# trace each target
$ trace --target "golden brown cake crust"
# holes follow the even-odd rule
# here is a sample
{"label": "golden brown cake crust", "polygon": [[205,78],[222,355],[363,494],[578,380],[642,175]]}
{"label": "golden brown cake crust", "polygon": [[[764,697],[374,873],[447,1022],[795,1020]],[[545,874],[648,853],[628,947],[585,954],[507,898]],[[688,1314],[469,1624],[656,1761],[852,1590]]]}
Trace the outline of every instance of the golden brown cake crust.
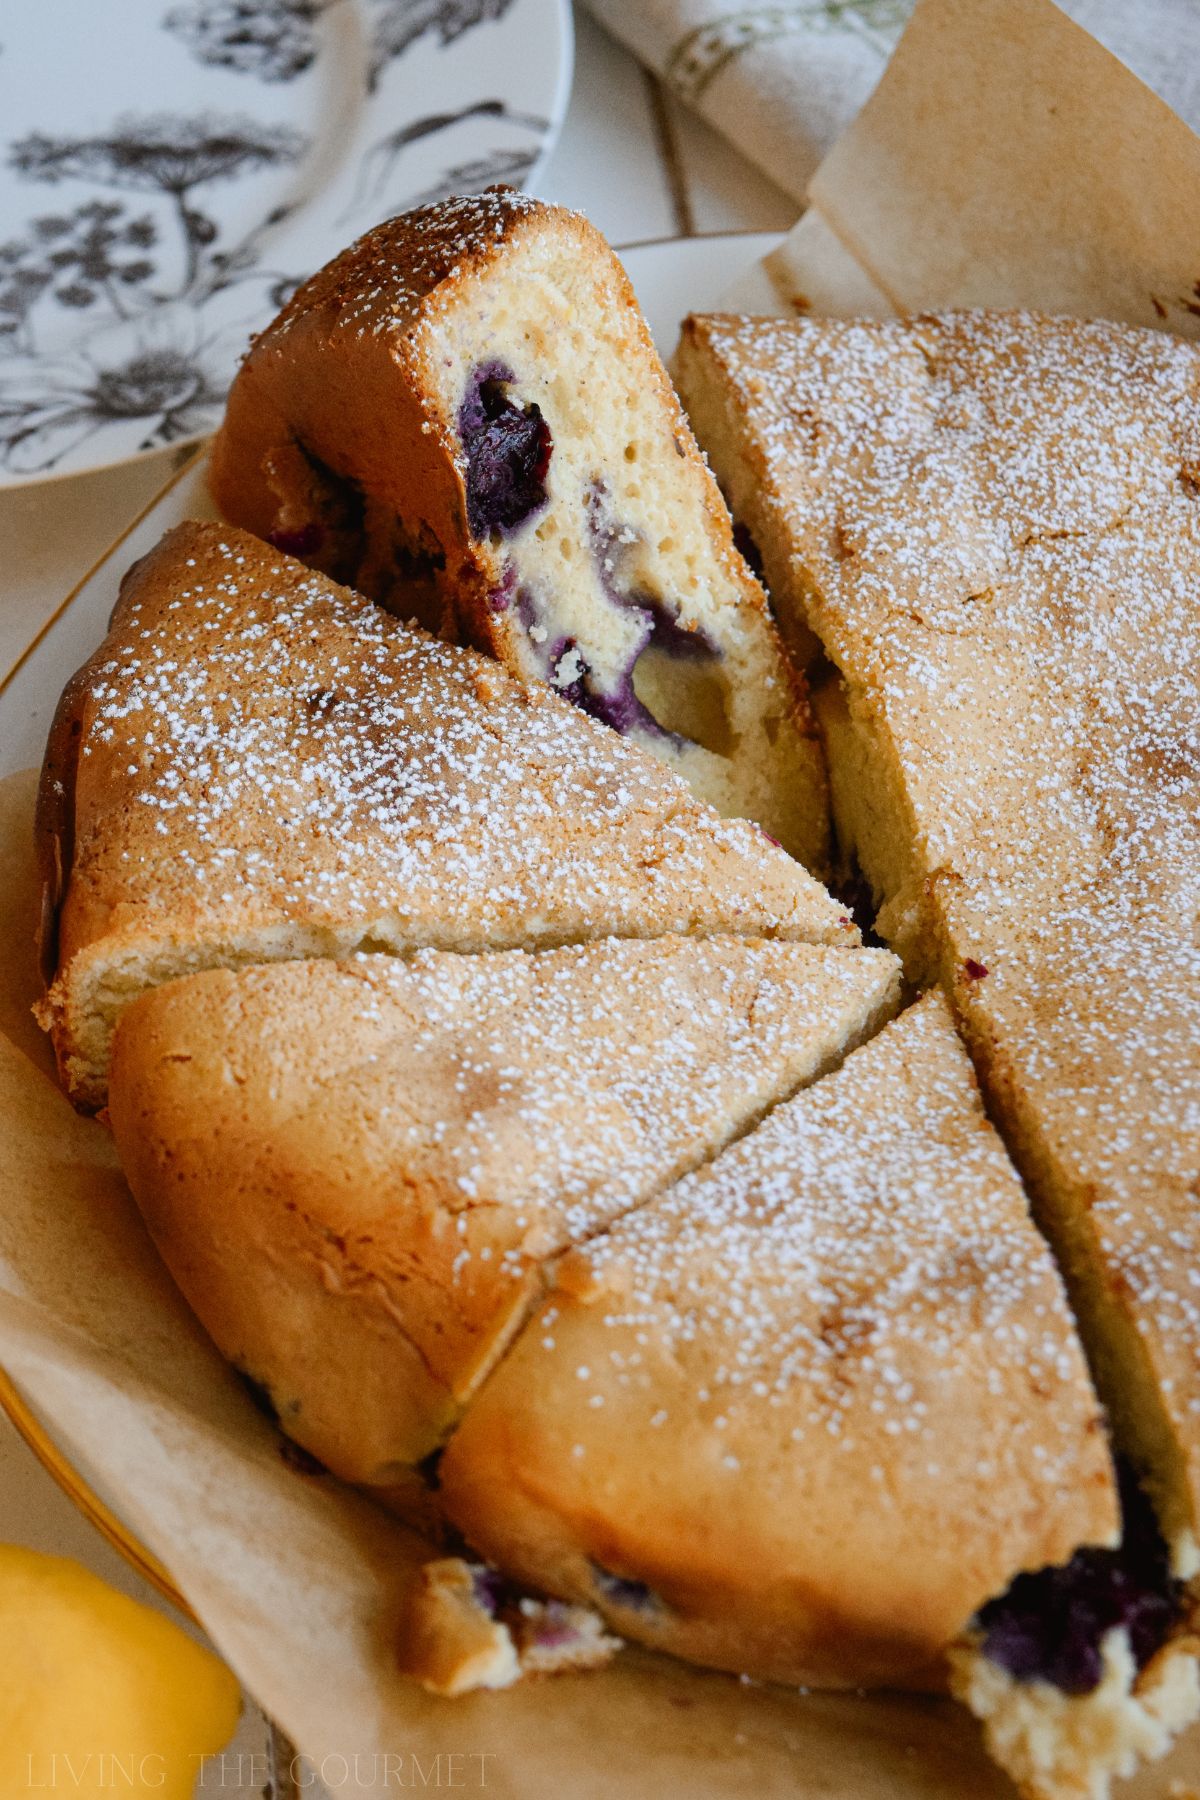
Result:
{"label": "golden brown cake crust", "polygon": [[210,525],[180,525],[127,577],[109,637],[67,689],[52,731],[40,820],[50,920],[57,886],[57,972],[43,1009],[69,1090],[82,1104],[99,1105],[114,1014],[143,986],[206,966],[428,945],[467,950],[683,931],[857,942],[856,932],[825,890],[748,823],[722,820],[649,757],[545,690],[524,687],[487,659],[434,641],[244,533]]}
{"label": "golden brown cake crust", "polygon": [[452,1520],[482,1554],[555,1594],[595,1605],[620,1633],[695,1660],[772,1679],[834,1685],[921,1682],[973,1613],[1023,1569],[1064,1562],[1081,1542],[1112,1542],[1118,1521],[1104,1428],[1058,1278],[998,1138],[988,1124],[944,1000],[931,995],[711,1163],[565,1260],[557,1286],[473,1404],[441,1461],[442,1497]]}
{"label": "golden brown cake crust", "polygon": [[898,972],[888,952],[666,937],[651,943],[612,940],[537,954],[375,956],[206,972],[155,990],[128,1008],[117,1031],[109,1100],[112,1129],[135,1197],[175,1279],[222,1350],[269,1394],[285,1429],[341,1476],[382,1486],[435,1449],[540,1293],[543,1265],[717,1150],[769,1106],[830,1066],[896,1006]]}
{"label": "golden brown cake crust", "polygon": [[1169,1535],[1194,1569],[1200,1478],[1200,1314],[1193,1277],[1200,1260],[1200,755],[1196,682],[1200,649],[1200,352],[1166,336],[1101,322],[965,313],[898,323],[694,319],[686,329],[678,370],[694,418],[735,506],[758,538],[776,602],[813,630],[844,678],[831,712],[835,810],[884,907],[880,926],[913,967],[945,980],[1010,1146],[1059,1244],[1121,1434],[1150,1474]]}

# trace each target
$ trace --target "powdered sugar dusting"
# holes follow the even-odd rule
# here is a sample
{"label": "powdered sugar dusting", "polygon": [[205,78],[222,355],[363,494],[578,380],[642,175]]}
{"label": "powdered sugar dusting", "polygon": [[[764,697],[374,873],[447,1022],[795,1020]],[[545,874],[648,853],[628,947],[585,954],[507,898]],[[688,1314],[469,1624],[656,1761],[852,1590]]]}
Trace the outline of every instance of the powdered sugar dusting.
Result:
{"label": "powdered sugar dusting", "polygon": [[815,947],[713,940],[636,944],[612,939],[532,957],[517,951],[449,969],[446,957],[426,951],[401,968],[371,958],[373,980],[383,993],[412,987],[405,1003],[424,1018],[420,1036],[400,1046],[404,1058],[440,1053],[452,1039],[463,1060],[461,1091],[487,1095],[440,1133],[463,1202],[493,1201],[517,1193],[531,1239],[550,1231],[540,1250],[581,1242],[678,1171],[678,1159],[689,1161],[838,1053],[887,995],[893,964],[882,952],[848,956]]}
{"label": "powdered sugar dusting", "polygon": [[[338,332],[393,333],[398,324],[412,321],[427,295],[496,249],[518,220],[539,214],[544,204],[513,188],[494,188],[479,194],[455,196],[385,221],[373,228],[304,284],[263,335],[263,342],[284,335],[306,311],[327,311]],[[579,217],[562,208],[562,217]]]}
{"label": "powdered sugar dusting", "polygon": [[777,1679],[895,1681],[936,1659],[983,1602],[1006,1589],[1016,1570],[1061,1564],[1083,1542],[1113,1542],[1119,1523],[1103,1426],[1062,1288],[1011,1165],[987,1119],[944,998],[934,993],[911,1008],[828,1075],[770,1112],[753,1132],[562,1260],[548,1300],[470,1407],[440,1466],[448,1513],[487,1554],[598,1606],[627,1635],[692,1658]]}
{"label": "powdered sugar dusting", "polygon": [[1024,315],[961,314],[903,323],[709,321],[702,327],[767,474],[761,535],[780,595],[789,583],[779,559],[785,542],[807,574],[810,620],[850,682],[852,700],[880,716],[916,821],[913,873],[934,878],[927,907],[947,953],[989,970],[957,986],[961,1011],[995,1105],[1029,1177],[1048,1205],[1085,1206],[1108,1265],[1107,1300],[1136,1319],[1200,1491],[1200,1212],[1200,611],[1200,355],[1166,335]]}
{"label": "powdered sugar dusting", "polygon": [[[314,1238],[321,1258],[357,1268],[356,1280],[383,1283],[398,1310],[418,1277],[439,1288],[436,1340],[426,1352],[436,1361],[465,1308],[486,1331],[509,1303],[505,1290],[553,1252],[578,1243],[711,1153],[765,1108],[820,1072],[892,1000],[896,964],[886,952],[843,953],[811,946],[668,938],[650,944],[610,939],[554,951],[465,957],[425,950],[404,961],[367,955],[339,964],[309,962],[206,978],[162,995],[136,1029],[168,1034],[181,1052],[216,1039],[223,1066],[220,1100],[246,1114],[246,1124],[227,1123],[217,1140],[231,1159],[215,1173],[221,1193],[263,1179],[246,1158],[272,1114],[288,1121],[272,1144],[265,1180],[276,1184],[281,1166],[306,1171],[284,1190],[321,1197]],[[196,1079],[195,1109],[211,1110],[210,1064],[202,1054],[174,1076],[169,1119],[176,1118],[181,1084]],[[349,1157],[359,1173],[353,1184],[312,1178],[313,1169],[342,1168]]]}
{"label": "powdered sugar dusting", "polygon": [[120,621],[85,676],[75,858],[67,911],[97,893],[110,930],[116,906],[135,908],[139,927],[177,933],[183,905],[194,937],[294,919],[316,927],[387,920],[405,943],[468,948],[704,928],[750,934],[853,939],[822,888],[746,823],[723,821],[653,761],[548,693],[525,689],[481,657],[438,643],[238,532],[186,525],[141,565],[126,588]]}
{"label": "powdered sugar dusting", "polygon": [[[1094,1406],[1059,1282],[1029,1220],[1019,1185],[982,1111],[941,1001],[927,1000],[853,1056],[842,1070],[771,1113],[754,1133],[612,1230],[587,1251],[589,1267],[606,1289],[598,1305],[620,1351],[626,1333],[641,1334],[691,1379],[666,1405],[697,1412],[732,1445],[739,1423],[765,1407],[781,1412],[775,1433],[821,1457],[898,1440],[888,1482],[903,1488],[905,1464],[923,1473],[943,1455],[960,1385],[1040,1397],[968,1449],[1000,1466],[1027,1459],[1035,1483],[1057,1486],[1077,1473],[1081,1412],[1090,1419]],[[962,1423],[951,1460],[961,1462],[967,1425]],[[617,1383],[636,1385],[636,1371],[626,1371]]]}

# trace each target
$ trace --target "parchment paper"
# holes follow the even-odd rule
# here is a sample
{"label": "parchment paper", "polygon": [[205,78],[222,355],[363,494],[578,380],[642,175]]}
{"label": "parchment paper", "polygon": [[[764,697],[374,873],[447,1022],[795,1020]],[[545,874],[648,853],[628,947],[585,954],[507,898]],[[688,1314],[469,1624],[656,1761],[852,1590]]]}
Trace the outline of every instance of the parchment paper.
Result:
{"label": "parchment paper", "polygon": [[[391,1646],[407,1583],[424,1547],[394,1521],[327,1477],[303,1477],[282,1461],[279,1441],[193,1321],[144,1235],[102,1125],[76,1117],[53,1083],[46,1049],[27,1012],[34,993],[33,773],[0,783],[0,1358],[66,1452],[166,1566],[218,1647],[335,1794],[381,1796],[412,1788],[478,1789],[525,1800],[1000,1800],[1012,1791],[982,1756],[973,1722],[945,1702],[904,1697],[802,1696],[702,1673],[630,1650],[599,1675],[565,1677],[454,1702],[435,1700],[395,1674]],[[818,173],[812,211],[754,291],[780,310],[798,302],[829,312],[999,301],[1062,307],[1196,331],[1186,300],[1200,271],[1200,147],[1164,106],[1044,0],[924,0],[874,101]],[[1142,1800],[1200,1786],[1200,1745],[1194,1735],[1123,1791]]]}
{"label": "parchment paper", "polygon": [[911,312],[956,306],[1017,306],[1164,328],[1186,337],[1200,336],[1200,140],[1146,85],[1048,0],[921,0],[875,92],[820,166],[809,188],[810,211],[764,267],[770,287],[758,280],[732,289],[729,302],[758,310],[788,311],[798,295],[820,314]]}

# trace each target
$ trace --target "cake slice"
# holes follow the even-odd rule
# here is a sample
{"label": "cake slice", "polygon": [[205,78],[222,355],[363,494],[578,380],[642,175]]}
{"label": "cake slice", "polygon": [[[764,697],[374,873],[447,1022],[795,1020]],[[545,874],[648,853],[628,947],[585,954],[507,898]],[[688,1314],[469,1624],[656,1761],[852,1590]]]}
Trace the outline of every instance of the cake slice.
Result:
{"label": "cake slice", "polygon": [[724,815],[753,817],[812,869],[824,867],[827,821],[824,779],[801,678],[789,668],[759,585],[733,545],[729,515],[701,458],[621,266],[599,233],[579,215],[504,188],[423,208],[378,226],[305,284],[254,344],[233,386],[210,466],[214,496],[226,516],[390,606],[497,657],[524,679],[542,681],[664,761]]}
{"label": "cake slice", "polygon": [[178,1284],[221,1350],[249,1377],[290,1435],[343,1478],[386,1487],[438,1447],[541,1294],[543,1266],[712,1154],[774,1103],[828,1068],[896,1007],[896,960],[887,952],[673,937],[647,942],[610,940],[557,950],[464,956],[424,950],[406,961],[377,956],[210,971],[153,990],[121,1015],[114,1052],[108,1109],[123,1168],[150,1230]]}
{"label": "cake slice", "polygon": [[[686,327],[678,371],[694,419],[735,508],[757,540],[776,604],[834,665],[820,697],[840,849],[861,867],[879,908],[877,927],[918,977],[939,978],[952,997],[989,1102],[1060,1258],[1115,1434],[1153,1505],[1176,1577],[1197,1583],[1200,1492],[1200,1213],[1200,781],[1196,681],[1200,660],[1200,352],[1165,336],[1104,323],[968,313],[896,323],[698,319]],[[1025,1688],[972,1680],[963,1690],[987,1717],[998,1752],[1034,1794],[1053,1788],[1052,1745],[1026,1730]],[[1113,1743],[1078,1748],[1077,1792],[1098,1793],[1132,1752]],[[1119,1702],[1146,1682],[1127,1666],[1103,1675]]]}
{"label": "cake slice", "polygon": [[[1155,1688],[1182,1661],[1192,1702],[1198,1698],[1191,1661],[1163,1648],[1179,1601],[1163,1553],[1139,1587],[1138,1546],[1118,1547],[1119,1515],[1103,1422],[1059,1279],[1001,1143],[988,1123],[944,999],[932,994],[711,1162],[562,1261],[555,1287],[479,1395],[440,1461],[441,1501],[472,1547],[517,1581],[596,1608],[619,1634],[696,1661],[762,1678],[814,1685],[925,1685],[942,1678],[947,1655],[998,1643],[1017,1606],[1071,1640],[1061,1659],[1073,1679],[1095,1656],[1131,1656],[1131,1625]],[[1127,1607],[1112,1618],[1091,1603],[1110,1574]]]}
{"label": "cake slice", "polygon": [[750,823],[722,820],[658,763],[543,688],[529,689],[484,657],[436,642],[245,533],[210,525],[180,525],[127,576],[109,637],[66,689],[50,736],[38,815],[46,888],[45,955],[50,986],[41,1010],[69,1093],[83,1107],[102,1105],[112,1030],[122,1007],[146,987],[206,967],[369,950],[404,952],[426,945],[469,951],[683,931],[854,943],[858,933],[821,886]]}

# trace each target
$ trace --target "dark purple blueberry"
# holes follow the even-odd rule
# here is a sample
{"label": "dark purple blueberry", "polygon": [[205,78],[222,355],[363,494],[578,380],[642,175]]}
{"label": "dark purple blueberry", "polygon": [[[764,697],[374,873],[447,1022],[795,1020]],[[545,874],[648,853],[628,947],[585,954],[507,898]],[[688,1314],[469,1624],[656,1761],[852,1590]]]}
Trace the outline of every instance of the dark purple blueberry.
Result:
{"label": "dark purple blueberry", "polygon": [[292,1471],[307,1477],[321,1476],[328,1472],[325,1465],[316,1457],[300,1445],[285,1437],[279,1447],[280,1458]]}
{"label": "dark purple blueberry", "polygon": [[577,641],[572,635],[553,640],[546,654],[546,662],[551,683],[564,698],[590,712],[591,695],[587,683],[592,672],[590,666],[579,651]]}
{"label": "dark purple blueberry", "polygon": [[742,521],[735,521],[733,528],[733,540],[735,547],[757,578],[763,580],[763,561],[758,545],[748,527]]}
{"label": "dark purple blueberry", "polygon": [[257,1410],[274,1425],[280,1425],[280,1414],[269,1389],[265,1384],[239,1368],[235,1370]]}
{"label": "dark purple blueberry", "polygon": [[598,1593],[607,1604],[635,1611],[652,1611],[662,1608],[662,1601],[647,1585],[639,1580],[620,1576],[593,1562],[592,1571],[593,1580]]}
{"label": "dark purple blueberry", "polygon": [[491,588],[488,595],[488,606],[491,613],[497,615],[506,611],[512,602],[515,590],[516,578],[516,569],[512,563],[507,563],[504,569],[500,582]]}
{"label": "dark purple blueberry", "polygon": [[552,636],[547,614],[529,587],[522,584],[515,593],[517,616],[528,637],[543,676],[562,696],[589,713],[593,711],[594,698],[589,683],[592,669],[580,652],[576,638],[560,634]]}
{"label": "dark purple blueberry", "polygon": [[285,554],[302,559],[319,551],[326,537],[322,526],[313,520],[301,526],[293,529],[280,528],[269,533],[268,540],[272,546]]}
{"label": "dark purple blueberry", "polygon": [[538,405],[531,403],[523,408],[509,397],[508,388],[516,378],[505,365],[493,362],[474,371],[459,413],[458,426],[467,461],[467,506],[469,527],[477,538],[491,533],[512,534],[547,502],[546,479],[552,452],[552,435]]}
{"label": "dark purple blueberry", "polygon": [[575,701],[587,714],[622,735],[627,735],[637,729],[648,735],[664,738],[676,735],[665,732],[634,692],[631,681],[623,681],[616,687],[607,691],[594,691],[586,688]]}
{"label": "dark purple blueberry", "polygon": [[473,1597],[478,1605],[492,1618],[496,1617],[506,1597],[506,1585],[499,1571],[484,1564],[469,1564]]}
{"label": "dark purple blueberry", "polygon": [[641,611],[650,621],[648,642],[677,659],[701,661],[719,657],[719,648],[702,628],[682,626],[678,617],[662,600],[638,590],[632,590],[625,603],[630,609]]}
{"label": "dark purple blueberry", "polygon": [[1149,1504],[1130,1468],[1119,1467],[1123,1520],[1122,1543],[1115,1549],[1081,1549],[1065,1565],[1018,1576],[1005,1595],[987,1604],[977,1616],[985,1656],[1019,1680],[1045,1679],[1067,1694],[1080,1695],[1094,1691],[1103,1677],[1101,1646],[1107,1631],[1124,1625],[1137,1666],[1142,1669],[1165,1642],[1182,1611],[1183,1589],[1171,1576],[1168,1554]]}

